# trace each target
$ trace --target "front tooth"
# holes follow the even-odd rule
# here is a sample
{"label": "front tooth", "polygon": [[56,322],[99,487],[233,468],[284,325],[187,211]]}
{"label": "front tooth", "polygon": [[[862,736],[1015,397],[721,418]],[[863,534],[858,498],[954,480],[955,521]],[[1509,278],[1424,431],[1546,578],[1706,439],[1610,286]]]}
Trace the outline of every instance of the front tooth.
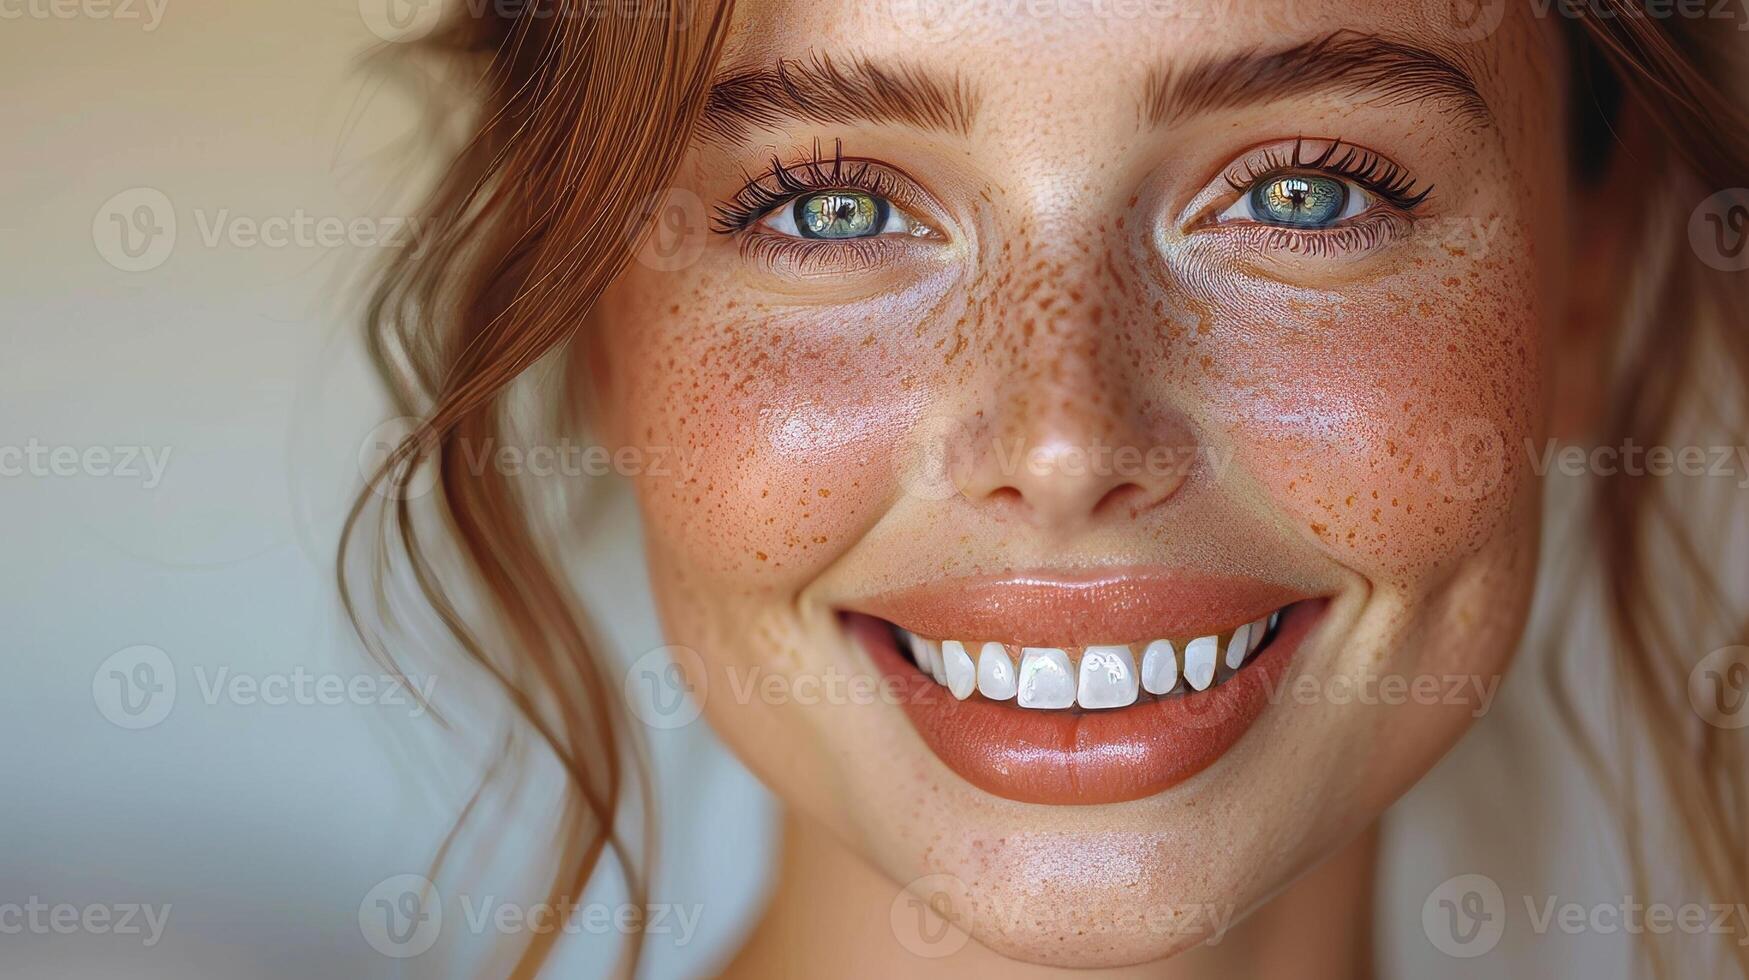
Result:
{"label": "front tooth", "polygon": [[1086,648],[1080,664],[1077,702],[1082,708],[1093,709],[1118,708],[1132,705],[1137,699],[1138,683],[1132,655],[1128,646],[1095,646]]}
{"label": "front tooth", "polygon": [[1170,641],[1162,639],[1151,642],[1145,649],[1141,669],[1141,686],[1151,694],[1164,695],[1176,687],[1178,680],[1177,653]]}
{"label": "front tooth", "polygon": [[1018,680],[1018,702],[1021,707],[1054,709],[1071,707],[1075,703],[1076,683],[1065,651],[1059,648],[1045,648],[1023,647]]}
{"label": "front tooth", "polygon": [[1191,687],[1199,691],[1208,689],[1214,679],[1219,648],[1219,636],[1205,636],[1193,640],[1188,643],[1185,650],[1184,677]]}
{"label": "front tooth", "polygon": [[987,698],[1000,701],[1016,698],[1017,684],[1013,662],[1003,644],[996,642],[985,642],[979,655],[977,685],[979,691]]}
{"label": "front tooth", "polygon": [[958,700],[964,700],[972,694],[976,685],[976,669],[962,642],[949,640],[942,643],[940,648],[949,690]]}
{"label": "front tooth", "polygon": [[1275,630],[1279,624],[1281,613],[1279,610],[1270,615],[1268,619],[1268,630]]}
{"label": "front tooth", "polygon": [[1250,634],[1247,654],[1255,652],[1262,643],[1269,628],[1268,617],[1264,617],[1250,624]]}
{"label": "front tooth", "polygon": [[1246,624],[1237,628],[1228,643],[1225,659],[1226,666],[1230,669],[1236,670],[1243,664],[1245,656],[1249,651],[1249,639],[1251,628],[1251,624]]}

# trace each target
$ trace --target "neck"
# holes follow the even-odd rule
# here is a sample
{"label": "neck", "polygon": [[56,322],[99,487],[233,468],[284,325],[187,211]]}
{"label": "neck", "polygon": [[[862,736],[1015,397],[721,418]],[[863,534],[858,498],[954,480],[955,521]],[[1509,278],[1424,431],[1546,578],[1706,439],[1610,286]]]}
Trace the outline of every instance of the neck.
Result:
{"label": "neck", "polygon": [[[1071,971],[1014,962],[971,940],[952,955],[925,960],[901,946],[889,923],[896,886],[811,821],[791,814],[785,820],[780,869],[771,901],[751,936],[723,975],[727,977],[818,976],[1001,978],[1043,978],[1069,975]],[[1357,980],[1371,977],[1371,924],[1377,836],[1375,827],[1303,876],[1213,943],[1193,948],[1169,960],[1113,970],[1072,971],[1077,980],[1139,978],[1182,980],[1238,976],[1293,976],[1301,980]]]}

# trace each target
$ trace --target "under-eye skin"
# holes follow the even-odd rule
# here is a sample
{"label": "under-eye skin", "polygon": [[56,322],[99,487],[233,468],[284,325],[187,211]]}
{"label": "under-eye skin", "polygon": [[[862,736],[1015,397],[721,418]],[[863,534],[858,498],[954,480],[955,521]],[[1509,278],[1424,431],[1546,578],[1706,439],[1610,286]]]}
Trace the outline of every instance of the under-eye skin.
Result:
{"label": "under-eye skin", "polygon": [[1377,153],[1340,142],[1299,140],[1288,151],[1272,147],[1254,153],[1233,165],[1223,178],[1233,198],[1201,225],[1215,228],[1260,251],[1322,256],[1367,251],[1388,243],[1411,230],[1414,218],[1433,188],[1421,186],[1406,169]]}

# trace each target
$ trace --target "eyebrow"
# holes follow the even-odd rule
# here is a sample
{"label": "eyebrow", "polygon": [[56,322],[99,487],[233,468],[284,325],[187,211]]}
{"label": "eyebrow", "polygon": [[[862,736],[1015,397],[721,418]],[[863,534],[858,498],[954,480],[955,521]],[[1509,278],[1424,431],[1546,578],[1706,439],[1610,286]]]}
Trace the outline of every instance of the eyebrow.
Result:
{"label": "eyebrow", "polygon": [[880,66],[858,57],[841,66],[822,53],[802,59],[780,59],[772,66],[731,71],[712,85],[700,121],[700,132],[708,139],[727,142],[740,140],[749,128],[767,128],[789,121],[806,121],[826,124],[851,122],[892,123],[967,135],[975,122],[979,100],[974,90],[959,77],[942,78],[908,65]]}
{"label": "eyebrow", "polygon": [[1252,105],[1322,90],[1333,90],[1388,107],[1427,101],[1446,101],[1463,116],[1488,124],[1494,119],[1471,73],[1450,56],[1398,40],[1346,30],[1280,50],[1266,51],[1255,49],[1206,61],[1176,74],[1168,65],[1149,72],[1142,109],[1145,122],[1157,126],[1197,113]]}

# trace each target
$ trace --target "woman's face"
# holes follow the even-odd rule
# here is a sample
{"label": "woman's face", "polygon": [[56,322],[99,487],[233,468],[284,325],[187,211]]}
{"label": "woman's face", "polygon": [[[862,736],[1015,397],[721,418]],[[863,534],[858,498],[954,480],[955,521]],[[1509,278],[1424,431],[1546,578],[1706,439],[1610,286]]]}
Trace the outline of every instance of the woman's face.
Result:
{"label": "woman's face", "polygon": [[588,343],[604,439],[685,461],[638,479],[652,573],[665,626],[716,730],[782,798],[901,884],[944,874],[975,937],[1013,958],[1083,966],[1148,961],[1204,940],[1227,917],[1243,915],[1373,821],[1485,710],[1520,630],[1534,573],[1538,512],[1525,446],[1543,435],[1552,326],[1565,314],[1567,184],[1558,32],[1517,10],[1497,25],[1445,23],[1449,4],[1279,0],[925,4],[771,0],[740,3],[712,104],[668,202],[691,228],[632,265],[608,296]]}

